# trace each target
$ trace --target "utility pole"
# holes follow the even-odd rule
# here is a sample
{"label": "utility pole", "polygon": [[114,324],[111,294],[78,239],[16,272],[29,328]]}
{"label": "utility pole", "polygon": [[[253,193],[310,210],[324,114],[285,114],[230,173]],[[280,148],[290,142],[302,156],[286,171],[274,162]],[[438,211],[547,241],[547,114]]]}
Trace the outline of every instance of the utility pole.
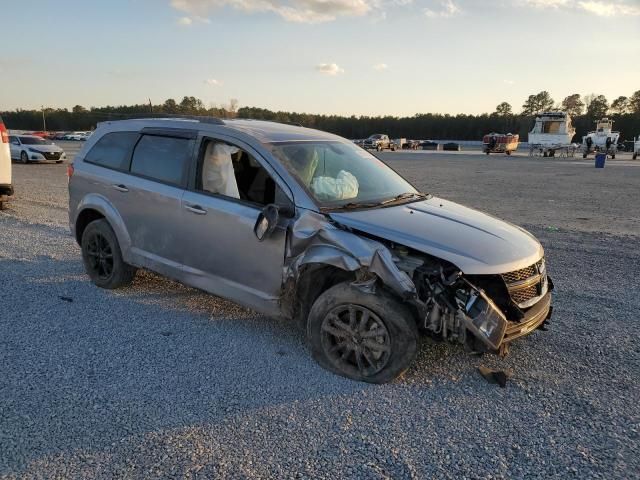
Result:
{"label": "utility pole", "polygon": [[44,106],[41,106],[42,108],[43,127],[43,131],[46,132],[46,126],[45,113]]}

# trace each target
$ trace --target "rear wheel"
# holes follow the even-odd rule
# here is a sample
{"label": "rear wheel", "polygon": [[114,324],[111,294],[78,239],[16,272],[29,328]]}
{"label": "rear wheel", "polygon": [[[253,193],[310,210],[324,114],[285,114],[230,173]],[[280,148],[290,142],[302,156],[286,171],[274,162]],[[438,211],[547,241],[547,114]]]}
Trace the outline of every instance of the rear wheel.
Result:
{"label": "rear wheel", "polygon": [[120,248],[115,234],[106,219],[100,219],[92,222],[84,229],[81,242],[83,261],[87,272],[94,284],[102,288],[113,289],[128,285],[135,275],[136,269],[123,261]]}
{"label": "rear wheel", "polygon": [[417,350],[417,341],[418,335],[415,320],[405,305],[385,293],[367,294],[354,287],[347,281],[329,289],[316,300],[310,311],[307,328],[307,335],[313,357],[324,368],[347,378],[372,383],[386,383],[402,375],[414,360]]}
{"label": "rear wheel", "polygon": [[29,162],[28,155],[25,151],[22,151],[20,157],[20,159],[23,164],[27,164]]}

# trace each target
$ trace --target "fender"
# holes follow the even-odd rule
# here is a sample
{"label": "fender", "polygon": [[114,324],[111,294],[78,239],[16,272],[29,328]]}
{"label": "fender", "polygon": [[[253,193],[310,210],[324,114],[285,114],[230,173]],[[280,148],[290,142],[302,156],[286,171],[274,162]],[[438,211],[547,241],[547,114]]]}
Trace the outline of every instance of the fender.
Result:
{"label": "fender", "polygon": [[109,223],[116,235],[121,251],[123,258],[125,262],[131,262],[131,239],[125,224],[121,216],[107,198],[99,194],[92,193],[85,196],[79,203],[76,209],[76,214],[71,226],[73,232],[75,235],[75,226],[78,218],[83,211],[89,209],[95,210],[102,214]]}

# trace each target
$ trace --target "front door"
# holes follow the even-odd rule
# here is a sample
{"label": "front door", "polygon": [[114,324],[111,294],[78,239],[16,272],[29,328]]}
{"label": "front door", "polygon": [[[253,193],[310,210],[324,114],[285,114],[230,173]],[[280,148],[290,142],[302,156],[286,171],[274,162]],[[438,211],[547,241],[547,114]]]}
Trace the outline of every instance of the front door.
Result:
{"label": "front door", "polygon": [[[290,194],[284,194],[286,187],[266,163],[249,146],[238,144],[232,145],[219,139],[204,138],[201,144],[194,188],[186,191],[183,197],[183,236],[188,247],[185,251],[185,270],[189,283],[218,295],[232,299],[263,312],[276,315],[283,279],[283,268],[285,252],[287,219],[282,216],[276,230],[267,238],[260,242],[254,234],[254,226],[264,205],[271,203],[286,204],[292,212]],[[214,177],[218,171],[232,172],[231,176]],[[217,169],[207,171],[208,163],[215,164]],[[206,179],[203,185],[202,174],[204,169]],[[215,143],[225,148],[215,148]]]}

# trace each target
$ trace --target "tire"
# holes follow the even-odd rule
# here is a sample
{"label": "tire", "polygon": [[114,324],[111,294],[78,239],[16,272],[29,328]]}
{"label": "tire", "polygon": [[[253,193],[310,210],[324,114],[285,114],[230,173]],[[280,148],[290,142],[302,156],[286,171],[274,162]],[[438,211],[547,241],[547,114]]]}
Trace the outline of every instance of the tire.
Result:
{"label": "tire", "polygon": [[[337,374],[354,380],[377,384],[386,383],[402,375],[412,363],[417,353],[418,333],[415,320],[407,307],[384,292],[373,294],[367,294],[352,286],[350,282],[344,282],[329,289],[319,296],[312,306],[307,322],[307,337],[313,358],[324,368]],[[371,336],[372,331],[380,334],[376,336]]]}
{"label": "tire", "polygon": [[382,150],[381,146],[379,144],[376,148],[376,149],[378,152]]}
{"label": "tire", "polygon": [[638,155],[639,154],[635,153],[632,155],[632,159],[635,160],[637,159]]}
{"label": "tire", "polygon": [[615,159],[616,157],[615,153],[614,155],[613,153],[611,156],[611,159]]}
{"label": "tire", "polygon": [[583,155],[583,159],[586,159],[587,158],[587,154],[585,152]]}
{"label": "tire", "polygon": [[506,151],[506,155],[509,156],[511,155],[511,151]]}
{"label": "tire", "polygon": [[4,201],[0,201],[0,211],[5,210],[5,207],[6,205]]}
{"label": "tire", "polygon": [[99,219],[88,224],[83,233],[81,241],[82,255],[85,269],[94,284],[104,289],[115,289],[130,284],[137,270],[123,261],[120,248],[115,234],[106,219]]}
{"label": "tire", "polygon": [[21,163],[26,164],[30,163],[29,162],[28,155],[25,151],[22,151],[20,157],[20,159]]}
{"label": "tire", "polygon": [[60,164],[64,162],[61,160],[59,160],[54,163],[59,164]]}

